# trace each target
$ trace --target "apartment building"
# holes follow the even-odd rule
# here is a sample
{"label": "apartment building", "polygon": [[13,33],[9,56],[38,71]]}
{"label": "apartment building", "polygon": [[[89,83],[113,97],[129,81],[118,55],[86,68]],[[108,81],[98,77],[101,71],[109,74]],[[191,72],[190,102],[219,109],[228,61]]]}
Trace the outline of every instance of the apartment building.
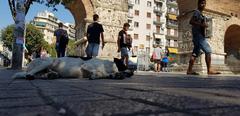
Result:
{"label": "apartment building", "polygon": [[[58,18],[54,16],[54,14],[48,11],[42,11],[44,12],[39,12],[34,18],[31,22],[31,24],[35,25],[42,33],[43,31],[44,37],[44,38],[49,44],[53,43],[54,32],[57,28],[58,30],[58,23],[62,22],[63,21],[58,20]],[[63,23],[64,25],[64,27],[63,27],[68,33],[69,39],[75,40],[75,25],[73,24],[67,23]]]}
{"label": "apartment building", "polygon": [[153,47],[155,45],[160,45],[164,49],[167,45],[171,50],[172,51],[177,51],[178,43],[178,25],[177,21],[178,9],[176,0],[128,0],[129,11],[128,16],[128,21],[131,25],[130,30],[128,33],[133,37],[133,49],[135,53],[138,53],[139,51],[143,51],[147,53],[152,53]]}

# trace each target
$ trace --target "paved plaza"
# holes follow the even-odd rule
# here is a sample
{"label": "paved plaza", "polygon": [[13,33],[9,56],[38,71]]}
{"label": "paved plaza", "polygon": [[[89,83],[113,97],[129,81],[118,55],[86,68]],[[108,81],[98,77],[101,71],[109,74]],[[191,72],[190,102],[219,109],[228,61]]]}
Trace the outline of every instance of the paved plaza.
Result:
{"label": "paved plaza", "polygon": [[28,81],[23,79],[12,79],[11,75],[17,71],[0,69],[0,116],[103,116],[167,116],[240,116],[240,76],[228,76],[224,75],[218,76],[188,76],[184,74],[176,73],[164,73],[142,72],[137,72],[133,77],[122,80],[115,80],[103,79],[99,80],[77,79],[65,79],[47,80],[37,79],[32,81]]}

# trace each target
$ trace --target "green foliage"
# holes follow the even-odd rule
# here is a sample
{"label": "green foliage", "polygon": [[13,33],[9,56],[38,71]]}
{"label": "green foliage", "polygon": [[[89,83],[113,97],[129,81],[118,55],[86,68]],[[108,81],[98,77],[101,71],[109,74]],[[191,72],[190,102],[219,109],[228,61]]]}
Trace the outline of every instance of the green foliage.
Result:
{"label": "green foliage", "polygon": [[[43,38],[44,36],[41,31],[40,32],[37,28],[30,24],[27,25],[26,36],[26,47],[29,53],[32,53],[38,51],[41,47],[45,47],[49,45],[47,43]],[[8,49],[12,51],[13,36],[14,30],[14,25],[9,25],[11,26],[7,26],[2,32],[2,39],[4,46],[8,48]]]}
{"label": "green foliage", "polygon": [[3,46],[6,47],[11,51],[12,51],[12,45],[13,37],[14,25],[9,25],[11,26],[8,26],[4,29],[1,31]]}
{"label": "green foliage", "polygon": [[76,51],[76,47],[74,43],[75,43],[75,41],[70,39],[68,44],[67,51],[68,56],[77,56],[75,49]]}

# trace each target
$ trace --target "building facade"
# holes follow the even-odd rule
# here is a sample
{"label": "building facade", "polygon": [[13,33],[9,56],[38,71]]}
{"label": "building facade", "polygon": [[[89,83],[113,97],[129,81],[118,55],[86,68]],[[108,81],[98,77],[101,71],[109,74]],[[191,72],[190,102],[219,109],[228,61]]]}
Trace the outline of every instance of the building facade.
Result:
{"label": "building facade", "polygon": [[[58,30],[58,23],[62,22],[63,21],[58,20],[58,18],[54,16],[54,14],[48,11],[42,11],[44,12],[39,12],[34,18],[31,22],[31,24],[35,25],[44,35],[44,39],[50,44],[51,44],[56,40],[53,40],[54,36],[54,32],[57,28]],[[63,29],[67,31],[68,33],[69,39],[75,40],[75,25],[73,24],[67,23],[63,23],[64,25]]]}
{"label": "building facade", "polygon": [[152,52],[155,45],[160,45],[164,49],[167,45],[168,46],[171,52],[175,52],[176,53],[178,46],[178,24],[177,20],[178,10],[178,6],[176,0],[128,0],[129,11],[128,12],[128,21],[130,25],[131,25],[130,30],[128,33],[132,36],[133,40],[133,53],[138,53],[142,51],[151,55]]}

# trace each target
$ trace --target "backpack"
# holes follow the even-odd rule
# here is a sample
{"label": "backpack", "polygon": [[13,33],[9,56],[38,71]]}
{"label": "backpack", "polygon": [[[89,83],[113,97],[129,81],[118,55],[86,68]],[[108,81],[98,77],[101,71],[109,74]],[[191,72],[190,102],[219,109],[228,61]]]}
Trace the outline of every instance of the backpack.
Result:
{"label": "backpack", "polygon": [[68,43],[69,39],[67,35],[65,34],[67,34],[66,31],[63,30],[60,35],[59,44],[60,47],[66,47],[66,46]]}

